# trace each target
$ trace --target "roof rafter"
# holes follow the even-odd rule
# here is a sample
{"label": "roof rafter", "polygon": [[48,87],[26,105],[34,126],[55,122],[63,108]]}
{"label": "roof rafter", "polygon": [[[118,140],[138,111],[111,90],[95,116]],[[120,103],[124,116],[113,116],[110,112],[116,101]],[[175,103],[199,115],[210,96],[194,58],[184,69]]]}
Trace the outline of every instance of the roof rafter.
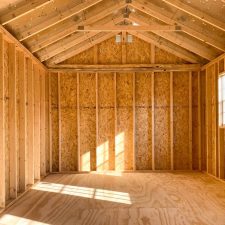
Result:
{"label": "roof rafter", "polygon": [[[190,39],[184,36],[182,36],[176,33],[164,32],[152,30],[151,32],[157,34],[157,35],[166,39],[188,50],[193,52],[198,55],[208,60],[211,60],[217,56],[211,49],[203,45],[201,45]],[[135,14],[131,14],[129,18],[130,19],[134,22],[136,22],[142,25],[148,25],[148,22],[146,21],[150,21],[146,18],[140,17],[139,15]]]}
{"label": "roof rafter", "polygon": [[148,32],[141,32],[133,31],[129,31],[129,33],[149,43],[153,44],[159,48],[160,48],[166,51],[192,63],[201,63],[206,62],[203,59],[192,53],[187,50],[184,49],[169,41],[159,37],[155,35]]}
{"label": "roof rafter", "polygon": [[[88,32],[83,34],[81,33],[80,32],[73,35],[67,37],[43,49],[38,52],[37,51],[37,55],[41,61],[45,61],[50,58],[72,47],[84,41],[93,37],[99,33],[99,31],[97,32]],[[114,22],[109,18],[105,18],[108,20],[106,21],[100,21],[97,23],[98,25],[102,24],[107,25],[112,25],[115,21],[115,23],[119,23],[123,21],[125,19],[121,16],[114,20]]]}
{"label": "roof rafter", "polygon": [[53,29],[47,33],[36,38],[34,38],[30,41],[27,42],[30,50],[32,53],[36,52],[45,47],[59,40],[60,40],[76,31],[76,26],[87,24],[92,24],[105,17],[111,14],[116,10],[119,10],[127,5],[126,4],[125,2],[118,2],[118,4],[115,4],[110,7],[102,7],[102,8],[101,12],[96,14],[95,11],[90,11],[85,17],[85,21],[73,22],[75,21],[64,21],[62,25],[62,23],[55,25]]}
{"label": "roof rafter", "polygon": [[161,8],[156,5],[151,3],[151,2],[144,0],[134,0],[136,1],[132,1],[131,6],[140,11],[153,17],[154,17],[167,24],[173,25],[176,24],[182,27],[182,31],[214,47],[222,51],[225,51],[225,46],[223,40],[219,37],[218,36],[207,33],[201,29],[201,27],[194,25],[196,26],[190,26],[187,21],[184,20],[182,21],[175,17],[174,16],[173,14],[169,12],[165,15],[161,9]]}
{"label": "roof rafter", "polygon": [[65,11],[60,12],[60,14],[57,13],[59,12],[54,13],[54,15],[50,18],[49,19],[43,18],[37,25],[30,28],[26,29],[17,35],[17,38],[21,41],[22,41],[42,31],[47,29],[52,26],[65,20],[82,11],[85,10],[102,1],[103,0],[88,0],[75,6],[71,8],[69,9],[71,10],[66,9]]}
{"label": "roof rafter", "polygon": [[46,61],[48,66],[53,66],[51,65],[57,64],[64,61],[69,58],[82,52],[94,46],[95,45],[100,43],[114,36],[120,32],[110,32],[108,33],[99,33],[94,37],[90,40],[87,40],[65,51],[64,51],[50,59]]}
{"label": "roof rafter", "polygon": [[225,23],[220,21],[205,13],[204,12],[194,8],[189,5],[185,4],[180,1],[176,0],[162,0],[165,2],[170,5],[179,9],[207,23],[213,25],[211,26],[217,27],[217,28],[222,30],[225,31]]}
{"label": "roof rafter", "polygon": [[53,2],[55,0],[38,0],[40,1],[35,0],[31,0],[28,2],[29,1],[24,1],[20,3],[18,3],[15,7],[11,8],[5,12],[4,11],[2,16],[1,14],[0,20],[2,25],[5,25],[16,20],[17,19],[30,13],[48,4]]}

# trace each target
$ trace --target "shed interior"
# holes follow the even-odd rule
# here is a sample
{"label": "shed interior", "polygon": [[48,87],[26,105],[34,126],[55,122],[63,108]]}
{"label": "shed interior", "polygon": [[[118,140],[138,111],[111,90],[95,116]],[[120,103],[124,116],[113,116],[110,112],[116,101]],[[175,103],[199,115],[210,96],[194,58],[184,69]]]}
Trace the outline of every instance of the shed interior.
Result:
{"label": "shed interior", "polygon": [[225,28],[225,0],[63,0],[0,0],[0,213],[0,225],[57,225],[99,224],[181,225],[225,225]]}

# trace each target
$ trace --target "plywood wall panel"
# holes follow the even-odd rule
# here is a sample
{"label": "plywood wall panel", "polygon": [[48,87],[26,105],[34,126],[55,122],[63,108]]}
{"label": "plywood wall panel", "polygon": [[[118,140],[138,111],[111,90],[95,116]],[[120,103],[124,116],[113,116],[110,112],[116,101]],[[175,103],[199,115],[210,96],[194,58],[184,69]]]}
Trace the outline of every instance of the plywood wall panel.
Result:
{"label": "plywood wall panel", "polygon": [[114,73],[99,73],[98,76],[98,132],[96,160],[97,166],[97,170],[115,170],[115,102]]}
{"label": "plywood wall panel", "polygon": [[189,86],[189,73],[187,72],[174,72],[173,81],[174,99],[173,97],[174,103],[174,158],[174,169],[179,170],[185,170],[190,168],[190,163],[189,140]]}
{"label": "plywood wall panel", "polygon": [[117,107],[117,124],[116,135],[115,140],[116,138],[115,155],[115,170],[133,170],[133,156],[134,158],[133,151],[133,128],[134,130],[133,123],[133,73],[118,73],[116,81],[116,91],[117,97],[116,95]]}
{"label": "plywood wall panel", "polygon": [[193,72],[192,75],[192,161],[193,165],[192,165],[194,170],[198,170],[199,168],[199,128],[198,112],[199,108],[198,95],[199,90],[198,87],[198,72]]}
{"label": "plywood wall panel", "polygon": [[107,40],[97,45],[98,51],[98,63],[101,64],[118,64],[122,63],[122,47],[121,43],[116,43],[115,41],[115,37],[112,38]]}
{"label": "plywood wall panel", "polygon": [[74,171],[78,170],[78,157],[77,134],[77,74],[69,73],[67,74],[60,74],[60,96],[61,118],[61,138],[62,142],[61,145],[62,171]]}
{"label": "plywood wall panel", "polygon": [[128,64],[137,63],[146,64],[151,63],[151,44],[148,43],[134,36],[133,35],[133,39],[132,43],[126,43],[127,62]]}
{"label": "plywood wall panel", "polygon": [[157,47],[155,49],[155,63],[158,64],[164,64],[162,63],[169,64],[178,64],[187,63],[186,61],[172,54],[161,49]]}
{"label": "plywood wall panel", "polygon": [[155,145],[154,149],[155,155],[155,169],[162,169],[167,170],[171,168],[170,137],[170,73],[155,73],[154,76],[154,101],[155,107],[154,124],[155,122],[154,131],[154,137],[155,137],[154,141]]}
{"label": "plywood wall panel", "polygon": [[95,73],[81,73],[79,79],[79,95],[80,117],[80,153],[81,171],[87,171],[96,169],[96,80]]}
{"label": "plywood wall panel", "polygon": [[151,73],[136,73],[135,88],[135,119],[136,117],[135,126],[135,147],[136,169],[139,170],[148,170],[152,169],[152,99],[151,92],[152,94],[151,88],[152,84],[151,83]]}
{"label": "plywood wall panel", "polygon": [[51,80],[50,78],[51,84],[51,109],[52,113],[51,114],[52,132],[52,138],[51,136],[52,142],[52,171],[55,172],[59,171],[59,122],[58,103],[58,77],[56,73],[51,73]]}

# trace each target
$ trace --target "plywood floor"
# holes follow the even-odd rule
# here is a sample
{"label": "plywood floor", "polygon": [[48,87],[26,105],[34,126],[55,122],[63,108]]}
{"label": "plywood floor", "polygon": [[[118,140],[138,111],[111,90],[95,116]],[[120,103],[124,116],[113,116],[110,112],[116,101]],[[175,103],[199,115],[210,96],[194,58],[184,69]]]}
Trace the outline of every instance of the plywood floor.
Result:
{"label": "plywood floor", "polygon": [[225,225],[225,183],[219,181],[205,174],[199,173],[123,173],[109,172],[104,174],[98,173],[86,174],[50,175],[27,193],[4,213],[0,217],[0,225],[11,225],[86,225],[90,224],[97,225],[173,225]]}

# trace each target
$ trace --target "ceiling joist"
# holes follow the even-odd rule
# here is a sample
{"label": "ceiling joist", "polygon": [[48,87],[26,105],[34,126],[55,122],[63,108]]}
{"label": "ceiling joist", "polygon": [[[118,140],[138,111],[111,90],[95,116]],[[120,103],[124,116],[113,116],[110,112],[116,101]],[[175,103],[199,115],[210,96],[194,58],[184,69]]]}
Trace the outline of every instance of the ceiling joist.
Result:
{"label": "ceiling joist", "polygon": [[178,9],[183,11],[207,23],[213,25],[211,26],[217,27],[217,28],[222,30],[225,31],[225,23],[219,20],[218,20],[207,14],[203,11],[196,9],[189,5],[177,0],[162,0],[165,2],[169,4],[174,7],[178,8]]}
{"label": "ceiling joist", "polygon": [[217,36],[207,32],[199,25],[193,24],[190,27],[190,22],[189,20],[185,20],[177,17],[173,13],[167,12],[166,13],[159,7],[149,1],[143,0],[134,0],[136,1],[132,1],[131,5],[136,9],[157,19],[167,24],[174,25],[178,25],[182,27],[182,31],[183,31],[197,39],[206,43],[222,51],[225,51],[225,45],[223,39]]}
{"label": "ceiling joist", "polygon": [[76,31],[76,27],[81,25],[88,24],[93,24],[109,15],[114,13],[117,10],[119,10],[127,5],[126,4],[125,2],[120,2],[117,4],[115,4],[109,7],[107,7],[101,6],[102,9],[99,14],[94,11],[88,12],[85,16],[85,20],[77,21],[79,22],[71,21],[65,21],[54,26],[54,28],[49,31],[44,33],[44,34],[27,41],[29,48],[30,49],[32,53],[36,52],[45,47],[51,45],[51,44],[60,40],[75,32]]}
{"label": "ceiling joist", "polygon": [[24,1],[20,3],[13,7],[10,7],[7,11],[2,13],[3,15],[0,16],[0,20],[2,25],[5,25],[16,20],[17,19],[22,18],[20,17],[25,16],[30,13],[36,10],[49,4],[50,3],[54,2],[54,0],[31,0],[29,1]]}
{"label": "ceiling joist", "polygon": [[88,0],[75,6],[71,8],[69,9],[71,10],[66,9],[65,11],[58,13],[56,10],[55,15],[48,19],[44,18],[35,26],[31,26],[33,27],[26,29],[17,35],[18,39],[21,41],[22,41],[40,32],[49,28],[54,25],[63,21],[82,11],[87,9],[93,6],[102,1],[103,0]]}

